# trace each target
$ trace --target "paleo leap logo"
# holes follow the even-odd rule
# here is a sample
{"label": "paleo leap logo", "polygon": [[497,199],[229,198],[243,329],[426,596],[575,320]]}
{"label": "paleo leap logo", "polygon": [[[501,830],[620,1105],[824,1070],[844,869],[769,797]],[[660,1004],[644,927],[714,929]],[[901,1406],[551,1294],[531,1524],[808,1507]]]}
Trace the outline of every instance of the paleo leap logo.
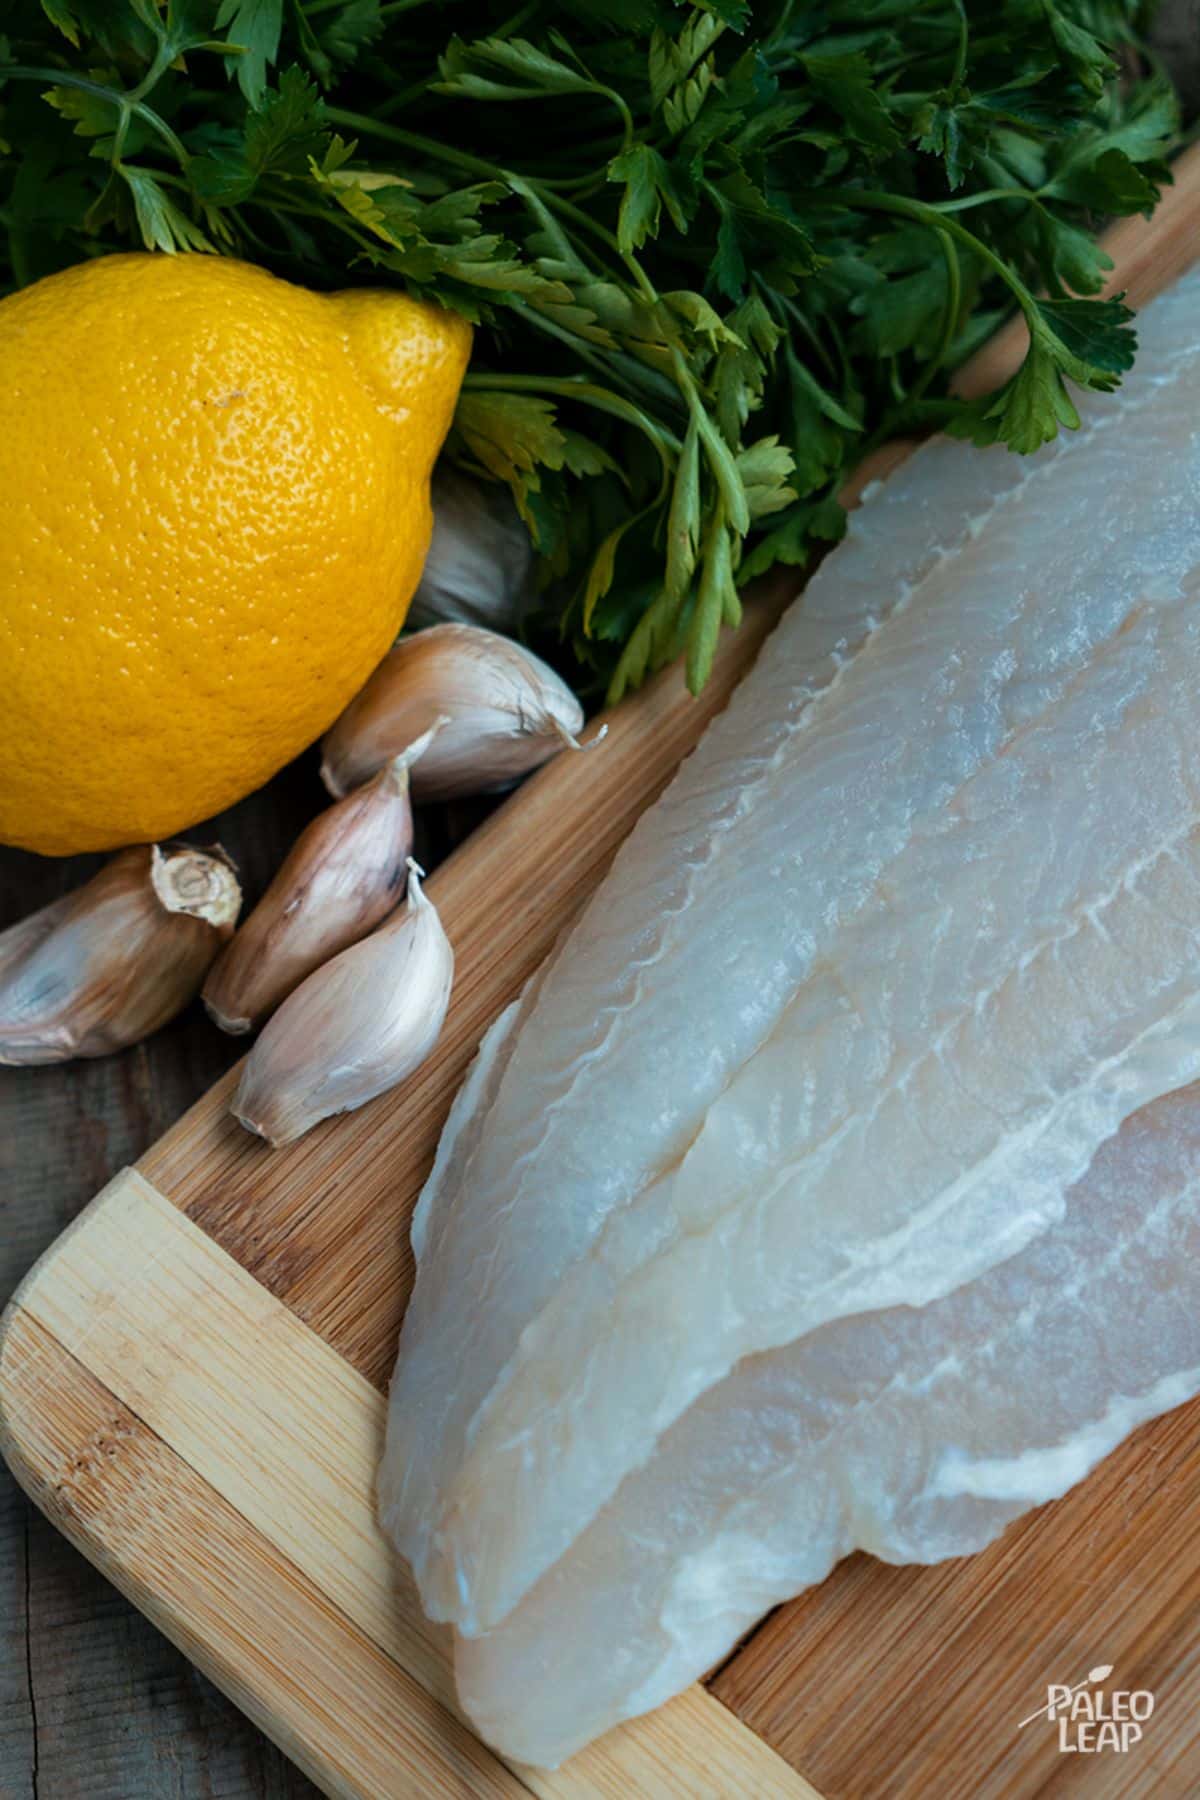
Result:
{"label": "paleo leap logo", "polygon": [[1097,1754],[1105,1751],[1125,1754],[1144,1736],[1143,1727],[1154,1711],[1155,1697],[1149,1690],[1115,1690],[1107,1693],[1099,1686],[1113,1674],[1113,1665],[1098,1665],[1074,1686],[1048,1684],[1046,1703],[1019,1723],[1020,1730],[1043,1718],[1056,1727],[1060,1753]]}

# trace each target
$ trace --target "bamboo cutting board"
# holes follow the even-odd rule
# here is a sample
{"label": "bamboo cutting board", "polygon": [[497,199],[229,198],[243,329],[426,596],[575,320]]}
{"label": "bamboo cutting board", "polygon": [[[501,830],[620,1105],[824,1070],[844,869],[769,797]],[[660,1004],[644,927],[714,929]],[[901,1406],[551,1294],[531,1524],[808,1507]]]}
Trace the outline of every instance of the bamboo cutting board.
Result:
{"label": "bamboo cutting board", "polygon": [[[458,954],[459,982],[437,1054],[402,1091],[273,1153],[228,1120],[229,1076],[106,1190],[37,1267],[14,1300],[0,1330],[0,1446],[21,1483],[56,1524],[330,1794],[360,1800],[458,1796],[680,1796],[680,1800],[911,1796],[1191,1796],[1200,1790],[1200,1553],[1190,1525],[1200,1498],[1200,1402],[1141,1430],[1067,1499],[1025,1520],[982,1556],[929,1569],[891,1569],[855,1556],[820,1587],[772,1615],[718,1672],[656,1714],[615,1731],[554,1773],[506,1766],[455,1717],[446,1632],[429,1624],[374,1524],[371,1493],[383,1422],[383,1391],[412,1274],[406,1227],[449,1103],[483,1031],[536,966],[755,655],[786,595],[777,586],[725,645],[703,701],[690,702],[672,673],[614,714],[604,752],[549,764],[491,819],[429,882]],[[1157,1707],[1129,1755],[1062,1756],[1050,1727],[1017,1729],[1051,1682],[1074,1683],[1100,1662],[1113,1665],[1113,1686],[1152,1689]],[[1125,222],[1111,235],[1115,285],[1144,301],[1200,254],[1200,149],[1177,165],[1177,183],[1152,222]],[[1008,332],[965,374],[964,387],[993,378],[1020,354],[1020,333]]]}

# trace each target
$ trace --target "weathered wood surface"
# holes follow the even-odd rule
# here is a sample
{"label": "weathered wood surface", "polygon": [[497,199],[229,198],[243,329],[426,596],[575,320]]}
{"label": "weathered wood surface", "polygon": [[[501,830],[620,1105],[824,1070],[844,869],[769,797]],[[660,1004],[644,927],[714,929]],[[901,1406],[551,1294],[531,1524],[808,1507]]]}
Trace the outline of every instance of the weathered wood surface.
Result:
{"label": "weathered wood surface", "polygon": [[[311,1784],[39,1515],[0,1463],[0,1800],[299,1800],[316,1796]],[[193,1008],[146,1044],[117,1057],[60,1068],[0,1072],[0,1307],[32,1263],[117,1169],[135,1159],[240,1053]],[[195,837],[218,835],[238,860],[249,893],[260,892],[290,839],[321,802],[315,770],[309,759]],[[0,854],[0,928],[85,879],[102,859],[89,857],[58,862],[4,850]]]}

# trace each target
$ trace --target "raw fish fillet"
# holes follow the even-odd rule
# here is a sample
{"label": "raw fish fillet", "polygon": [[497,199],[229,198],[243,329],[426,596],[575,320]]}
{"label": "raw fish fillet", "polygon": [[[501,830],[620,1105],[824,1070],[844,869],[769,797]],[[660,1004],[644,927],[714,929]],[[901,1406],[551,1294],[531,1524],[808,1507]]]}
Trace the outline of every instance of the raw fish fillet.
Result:
{"label": "raw fish fillet", "polygon": [[867,503],[662,800],[642,818],[592,902],[516,1007],[495,1025],[453,1112],[413,1230],[420,1267],[394,1380],[381,1509],[433,1615],[474,1636],[505,1620],[679,1420],[738,1364],[856,1313],[930,1304],[1024,1250],[1063,1218],[1064,1196],[1126,1115],[1200,1074],[1200,606],[1200,278],[1193,275],[1142,314],[1139,368],[1116,396],[1092,401],[1084,427],[1028,460],[939,442],[923,450]]}
{"label": "raw fish fillet", "polygon": [[1028,1507],[1065,1492],[1140,1422],[1200,1392],[1200,1088],[1191,1088],[1145,1108],[1106,1144],[1068,1198],[1065,1218],[1016,1257],[923,1309],[900,1308],[838,1321],[787,1347],[748,1359],[686,1412],[557,1563],[494,1632],[456,1642],[457,1678],[463,1707],[481,1734],[518,1760],[552,1766],[617,1721],[662,1703],[720,1660],[765,1610],[824,1577],[839,1557],[859,1547],[891,1562],[931,1562],[979,1550]]}

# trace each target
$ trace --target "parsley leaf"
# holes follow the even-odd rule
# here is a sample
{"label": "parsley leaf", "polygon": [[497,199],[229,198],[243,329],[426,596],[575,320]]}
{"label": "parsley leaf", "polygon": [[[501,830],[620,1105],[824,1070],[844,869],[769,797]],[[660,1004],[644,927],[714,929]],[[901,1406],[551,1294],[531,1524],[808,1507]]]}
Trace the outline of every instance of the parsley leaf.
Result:
{"label": "parsley leaf", "polygon": [[685,204],[669,165],[659,151],[643,142],[615,157],[608,167],[608,179],[626,183],[618,217],[617,235],[619,247],[623,253],[639,249],[651,237],[657,237],[664,205],[677,231],[685,232],[688,220]]}
{"label": "parsley leaf", "polygon": [[138,225],[145,248],[150,250],[207,252],[212,254],[214,247],[199,228],[174,204],[153,176],[146,171],[123,163],[121,174],[132,196]]}
{"label": "parsley leaf", "polygon": [[1036,306],[1030,346],[1020,370],[997,394],[975,403],[950,422],[950,430],[980,445],[1001,442],[1022,453],[1030,453],[1055,436],[1059,426],[1076,427],[1080,419],[1066,383],[1068,378],[1079,385],[1103,391],[1111,390],[1133,361],[1137,341],[1128,323],[1133,314],[1117,300],[1038,300]]}
{"label": "parsley leaf", "polygon": [[251,108],[260,107],[265,93],[268,66],[275,62],[278,53],[283,23],[283,0],[222,0],[215,22],[217,31],[227,27],[227,43],[242,52],[233,61],[241,90]]}

